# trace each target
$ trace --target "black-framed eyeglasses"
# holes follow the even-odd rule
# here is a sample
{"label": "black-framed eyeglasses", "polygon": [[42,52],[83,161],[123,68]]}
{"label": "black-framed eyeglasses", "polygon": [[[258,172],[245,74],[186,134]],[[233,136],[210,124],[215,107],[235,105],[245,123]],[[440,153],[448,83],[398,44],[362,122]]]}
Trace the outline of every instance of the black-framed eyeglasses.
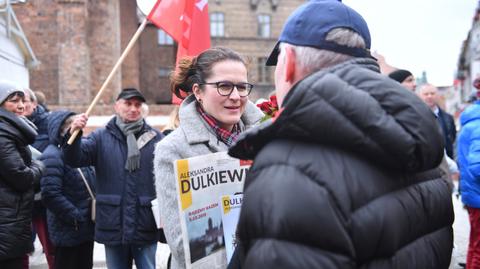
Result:
{"label": "black-framed eyeglasses", "polygon": [[236,88],[238,93],[240,97],[247,97],[250,93],[254,86],[254,85],[249,83],[243,82],[239,83],[235,83],[228,81],[217,81],[219,82],[201,83],[198,85],[215,85],[217,89],[218,94],[222,96],[228,96],[232,93],[234,88]]}

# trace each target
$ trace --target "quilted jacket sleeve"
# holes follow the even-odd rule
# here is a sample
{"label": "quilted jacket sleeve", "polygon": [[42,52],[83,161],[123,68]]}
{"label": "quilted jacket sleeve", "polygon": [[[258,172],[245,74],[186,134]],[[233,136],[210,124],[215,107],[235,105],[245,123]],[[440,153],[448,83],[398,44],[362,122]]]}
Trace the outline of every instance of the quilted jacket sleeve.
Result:
{"label": "quilted jacket sleeve", "polygon": [[46,166],[45,174],[41,180],[41,185],[42,199],[48,209],[61,219],[68,223],[73,224],[77,222],[84,221],[84,218],[78,208],[64,196],[64,192],[63,181],[65,176],[64,173],[64,163],[60,155],[61,152],[56,149],[52,150],[53,146],[49,146],[41,158]]}
{"label": "quilted jacket sleeve", "polygon": [[101,129],[94,132],[85,138],[81,138],[81,132],[77,137],[71,145],[66,145],[63,150],[64,152],[65,163],[73,167],[79,167],[94,166],[96,165],[97,143],[101,134],[100,131],[103,129]]}
{"label": "quilted jacket sleeve", "polygon": [[26,164],[21,156],[17,147],[13,141],[5,137],[0,137],[0,175],[3,180],[10,186],[16,190],[20,192],[26,191],[32,187],[34,182],[38,180],[41,176],[42,172],[40,168],[34,165],[29,166]]}

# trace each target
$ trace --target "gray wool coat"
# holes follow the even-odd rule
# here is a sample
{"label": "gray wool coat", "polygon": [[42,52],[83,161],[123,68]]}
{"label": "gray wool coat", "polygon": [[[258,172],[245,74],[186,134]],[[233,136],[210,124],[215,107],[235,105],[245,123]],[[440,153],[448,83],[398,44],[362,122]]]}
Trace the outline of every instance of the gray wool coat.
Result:
{"label": "gray wool coat", "polygon": [[[180,126],[157,144],[154,155],[154,168],[157,197],[159,202],[160,216],[164,226],[164,230],[166,238],[172,253],[172,269],[185,268],[185,258],[180,223],[180,216],[178,212],[178,200],[176,194],[176,182],[173,163],[176,160],[223,151],[227,151],[228,146],[218,139],[212,128],[207,125],[198,113],[195,106],[196,102],[193,95],[186,98],[182,104],[179,111]],[[248,102],[244,113],[241,118],[240,124],[242,130],[248,129],[259,122],[264,115],[253,103]]]}

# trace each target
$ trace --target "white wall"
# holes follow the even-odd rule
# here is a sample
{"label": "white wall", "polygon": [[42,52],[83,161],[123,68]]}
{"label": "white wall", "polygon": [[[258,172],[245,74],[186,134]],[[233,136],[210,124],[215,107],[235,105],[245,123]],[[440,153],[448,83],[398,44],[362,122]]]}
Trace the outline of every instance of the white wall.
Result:
{"label": "white wall", "polygon": [[21,87],[29,87],[29,72],[25,64],[25,60],[24,56],[18,46],[11,39],[7,38],[3,18],[0,18],[0,80],[9,80]]}

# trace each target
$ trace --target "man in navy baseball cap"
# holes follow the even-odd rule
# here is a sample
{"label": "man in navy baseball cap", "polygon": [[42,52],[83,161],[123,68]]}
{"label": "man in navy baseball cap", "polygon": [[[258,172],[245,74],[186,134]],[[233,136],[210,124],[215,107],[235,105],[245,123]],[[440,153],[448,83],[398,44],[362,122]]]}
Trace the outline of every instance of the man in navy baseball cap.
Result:
{"label": "man in navy baseball cap", "polygon": [[[293,12],[287,20],[280,35],[279,40],[266,62],[268,66],[276,65],[279,52],[279,44],[282,42],[300,46],[305,46],[332,51],[356,57],[371,57],[370,52],[371,41],[368,27],[363,17],[354,10],[338,1],[332,0],[316,0],[310,1]],[[335,28],[344,28],[352,30],[361,36],[365,42],[365,47],[361,48],[339,44],[328,39],[327,34]]]}
{"label": "man in navy baseball cap", "polygon": [[238,246],[230,267],[238,264],[250,269],[263,268],[371,268],[422,269],[449,268],[453,239],[451,226],[454,218],[451,200],[451,190],[438,167],[443,157],[443,138],[431,111],[420,99],[398,83],[380,73],[380,68],[369,52],[371,42],[367,22],[355,11],[337,0],[310,0],[296,10],[287,20],[279,38],[279,42],[270,57],[269,64],[275,64],[275,83],[277,100],[281,107],[274,120],[242,133],[228,154],[240,159],[254,159],[244,186],[243,202],[237,229]]}

